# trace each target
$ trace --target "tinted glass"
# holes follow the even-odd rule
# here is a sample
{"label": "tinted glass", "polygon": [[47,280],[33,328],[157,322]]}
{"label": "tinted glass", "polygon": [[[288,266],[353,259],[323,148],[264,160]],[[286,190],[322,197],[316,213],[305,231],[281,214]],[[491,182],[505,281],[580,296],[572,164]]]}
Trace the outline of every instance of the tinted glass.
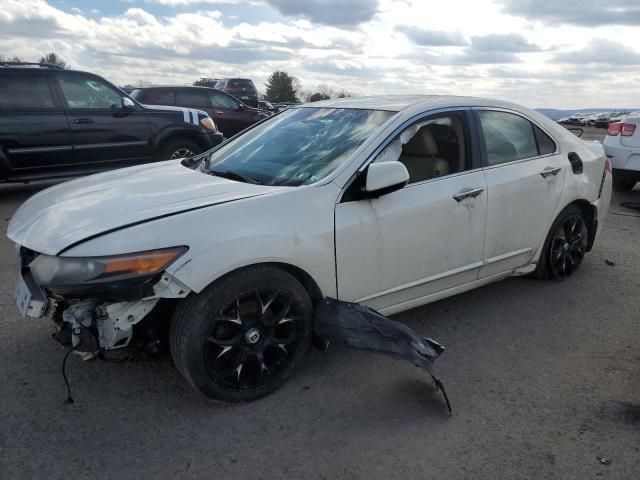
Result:
{"label": "tinted glass", "polygon": [[517,115],[503,112],[482,110],[478,111],[486,145],[488,164],[493,165],[534,157],[538,155],[538,151],[532,123]]}
{"label": "tinted glass", "polygon": [[201,90],[197,89],[198,90],[180,90],[176,93],[176,97],[175,104],[181,106],[188,106],[201,107],[206,108],[210,106],[208,102],[208,95],[206,91]]}
{"label": "tinted glass", "polygon": [[228,86],[236,88],[254,88],[254,85],[252,81],[248,79],[232,79],[228,81]]}
{"label": "tinted glass", "polygon": [[213,108],[232,109],[237,109],[238,103],[234,99],[227,95],[220,93],[213,93],[209,95]]}
{"label": "tinted glass", "polygon": [[553,140],[545,133],[538,127],[534,125],[534,131],[537,142],[539,154],[542,155],[551,154],[555,152],[556,146]]}
{"label": "tinted glass", "polygon": [[176,95],[174,91],[170,90],[150,90],[142,94],[143,103],[157,105],[175,105],[176,101]]}
{"label": "tinted glass", "polygon": [[121,105],[122,94],[99,80],[90,77],[70,76],[59,76],[58,81],[69,108],[87,108],[98,109],[119,108]]}
{"label": "tinted glass", "polygon": [[48,84],[46,76],[41,75],[25,74],[9,74],[0,76],[0,109],[4,110],[17,109],[25,109],[54,108],[54,103],[53,96]]}
{"label": "tinted glass", "polygon": [[211,154],[206,166],[213,172],[235,173],[253,178],[264,184],[295,186],[314,183],[325,177],[345,162],[354,151],[375,131],[387,120],[394,115],[395,112],[349,109],[315,108],[298,108],[288,110],[246,132]]}

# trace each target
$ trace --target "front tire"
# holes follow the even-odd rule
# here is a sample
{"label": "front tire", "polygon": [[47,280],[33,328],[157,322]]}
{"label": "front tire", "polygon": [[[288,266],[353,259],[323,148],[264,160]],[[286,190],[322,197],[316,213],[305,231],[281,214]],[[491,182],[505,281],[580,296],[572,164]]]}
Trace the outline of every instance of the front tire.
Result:
{"label": "front tire", "polygon": [[629,191],[633,189],[636,183],[635,181],[623,178],[618,177],[614,175],[613,178],[613,189],[616,191]]}
{"label": "front tire", "polygon": [[561,279],[571,276],[580,266],[586,253],[588,242],[588,228],[587,223],[580,209],[575,205],[568,205],[558,216],[552,225],[544,244],[535,272],[535,276],[540,279]]}
{"label": "front tire", "polygon": [[237,403],[255,400],[277,389],[289,378],[309,350],[312,330],[313,306],[308,293],[296,278],[280,269],[266,265],[248,268],[232,273],[211,285],[200,293],[187,298],[176,308],[170,330],[170,348],[176,367],[192,386],[211,400],[229,403]]}
{"label": "front tire", "polygon": [[173,160],[191,157],[202,152],[202,150],[199,145],[192,141],[187,139],[176,139],[174,140],[170,140],[161,148],[160,160]]}

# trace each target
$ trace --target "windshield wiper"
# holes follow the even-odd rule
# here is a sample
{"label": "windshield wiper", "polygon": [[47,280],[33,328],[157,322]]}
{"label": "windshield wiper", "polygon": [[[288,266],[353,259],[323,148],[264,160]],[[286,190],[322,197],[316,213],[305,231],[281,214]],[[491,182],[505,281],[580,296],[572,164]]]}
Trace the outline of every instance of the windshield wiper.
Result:
{"label": "windshield wiper", "polygon": [[220,171],[210,170],[210,174],[216,176],[246,183],[262,185],[265,183],[257,179],[234,172],[230,171]]}

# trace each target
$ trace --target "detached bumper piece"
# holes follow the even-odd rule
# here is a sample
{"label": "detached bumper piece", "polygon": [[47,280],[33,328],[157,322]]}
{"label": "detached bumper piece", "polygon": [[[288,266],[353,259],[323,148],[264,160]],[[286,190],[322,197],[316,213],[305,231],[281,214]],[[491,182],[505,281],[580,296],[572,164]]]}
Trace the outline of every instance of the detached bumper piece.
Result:
{"label": "detached bumper piece", "polygon": [[371,351],[409,362],[425,370],[432,378],[438,390],[442,392],[450,415],[451,406],[442,382],[435,376],[433,371],[434,361],[446,350],[443,346],[428,337],[421,337],[404,324],[392,320],[370,308],[359,304],[344,302],[330,298],[325,298],[316,307],[315,313],[314,332],[316,336],[325,341],[333,341],[351,348]]}

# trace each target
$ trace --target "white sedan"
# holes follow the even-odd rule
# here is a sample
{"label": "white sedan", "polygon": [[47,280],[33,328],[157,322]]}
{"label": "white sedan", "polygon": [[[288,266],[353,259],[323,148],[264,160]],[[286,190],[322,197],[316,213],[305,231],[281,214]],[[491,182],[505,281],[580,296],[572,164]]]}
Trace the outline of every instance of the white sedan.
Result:
{"label": "white sedan", "polygon": [[640,181],[640,116],[635,114],[631,114],[624,117],[619,121],[609,124],[607,135],[604,142],[605,151],[612,164],[613,172],[613,188],[620,191],[625,191],[633,189],[636,183]]}
{"label": "white sedan", "polygon": [[289,377],[311,344],[315,304],[326,297],[361,303],[388,315],[399,312],[515,275],[534,274],[540,278],[565,278],[577,270],[601,229],[611,197],[611,170],[601,145],[584,142],[540,114],[514,104],[476,98],[409,96],[345,99],[295,106],[249,129],[206,154],[202,161],[170,161],[118,170],[57,185],[33,196],[13,215],[7,236],[17,244],[22,266],[16,296],[22,314],[33,317],[49,316],[57,323],[59,341],[87,357],[126,347],[170,318],[169,344],[176,366],[193,387],[215,401],[238,402],[255,399],[277,388]]}

